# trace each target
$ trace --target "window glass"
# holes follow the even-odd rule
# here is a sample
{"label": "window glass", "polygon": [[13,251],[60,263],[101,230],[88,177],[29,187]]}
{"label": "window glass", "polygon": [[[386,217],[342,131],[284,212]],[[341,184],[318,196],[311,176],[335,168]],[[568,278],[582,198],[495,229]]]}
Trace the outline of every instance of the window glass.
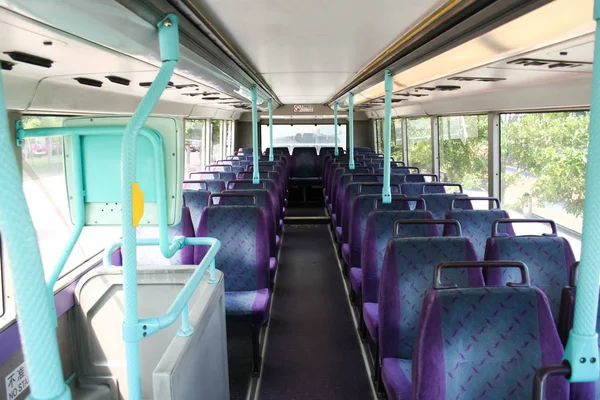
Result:
{"label": "window glass", "polygon": [[383,145],[384,147],[383,138],[383,130],[384,128],[383,119],[379,119],[375,121],[376,137],[376,151],[382,154],[384,150]]}
{"label": "window glass", "polygon": [[[26,138],[22,151],[23,187],[29,209],[36,231],[46,278],[50,275],[60,257],[73,229],[68,207],[64,169],[62,136],[48,138]],[[102,251],[106,247],[119,238],[121,231],[120,227],[84,227],[83,231],[68,260],[61,274],[62,277],[67,273]],[[46,127],[61,127],[64,117],[32,116],[24,116],[23,123],[25,128]]]}
{"label": "window glass", "polygon": [[440,181],[462,184],[464,192],[472,196],[488,196],[488,149],[487,114],[478,116],[462,116],[440,117],[438,122],[439,134]]}
{"label": "window glass", "polygon": [[211,142],[212,142],[210,158],[211,164],[216,164],[216,162],[222,159],[222,147],[223,145],[221,132],[222,120],[212,120],[212,133]]}
{"label": "window glass", "polygon": [[204,156],[204,136],[206,120],[185,120],[185,173],[184,179],[188,179],[191,172],[203,170],[205,165]]}
{"label": "window glass", "polygon": [[[560,226],[559,233],[569,240],[577,259],[580,254],[580,245],[587,159],[589,112],[558,112],[552,113],[501,114],[501,195],[504,208],[509,209],[511,216],[531,218],[546,218],[554,220]],[[527,233],[536,234],[542,231],[542,226],[527,225],[517,226],[517,233]]]}
{"label": "window glass", "polygon": [[392,132],[391,153],[391,157],[396,161],[404,161],[403,150],[402,125],[402,120],[399,118],[395,119],[392,119]]}
{"label": "window glass", "polygon": [[227,120],[226,122],[225,120],[225,133],[226,137],[225,142],[225,146],[224,156],[228,156],[233,154],[233,143],[232,126],[232,122],[231,120]]}
{"label": "window glass", "polygon": [[412,119],[407,119],[408,161],[409,165],[419,167],[422,173],[432,173],[432,154],[431,131],[431,122],[430,118],[414,118]]}
{"label": "window glass", "polygon": [[[299,124],[277,125],[273,124],[273,147],[288,147],[290,154],[295,147],[315,147],[319,150],[322,147],[333,147],[335,144],[335,130],[333,124],[321,124],[313,125],[305,124],[303,125]],[[269,147],[269,125],[261,125],[261,146],[263,151]],[[346,124],[338,125],[338,147],[346,149]]]}

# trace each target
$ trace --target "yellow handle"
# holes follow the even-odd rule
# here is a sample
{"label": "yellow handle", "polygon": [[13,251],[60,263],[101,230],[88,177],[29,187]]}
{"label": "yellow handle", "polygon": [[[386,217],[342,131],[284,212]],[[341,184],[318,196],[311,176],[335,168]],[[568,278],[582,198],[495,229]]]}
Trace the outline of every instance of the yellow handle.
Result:
{"label": "yellow handle", "polygon": [[132,182],[132,223],[133,227],[137,227],[144,213],[144,194],[137,182]]}

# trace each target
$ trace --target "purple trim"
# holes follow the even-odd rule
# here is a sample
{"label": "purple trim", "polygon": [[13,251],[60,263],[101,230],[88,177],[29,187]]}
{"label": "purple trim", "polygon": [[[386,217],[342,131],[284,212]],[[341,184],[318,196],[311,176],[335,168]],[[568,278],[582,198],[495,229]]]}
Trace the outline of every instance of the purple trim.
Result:
{"label": "purple trim", "polygon": [[[0,365],[4,363],[14,354],[21,349],[20,335],[17,321],[0,333]],[[80,278],[79,278],[73,282],[55,295],[54,299],[57,318],[64,314],[75,305],[75,300],[74,295],[75,289]]]}
{"label": "purple trim", "polygon": [[[487,286],[504,286],[502,275],[502,268],[489,268],[485,273],[484,278]],[[486,244],[486,248],[484,258],[484,260],[491,260],[495,261],[499,260],[499,251],[498,247],[494,238],[488,238]]]}
{"label": "purple trim", "polygon": [[413,354],[412,375],[413,390],[412,398],[423,399],[441,399],[445,398],[445,363],[443,357],[443,340],[441,324],[440,304],[437,291],[432,290],[428,290],[424,299],[419,323],[419,327]]}

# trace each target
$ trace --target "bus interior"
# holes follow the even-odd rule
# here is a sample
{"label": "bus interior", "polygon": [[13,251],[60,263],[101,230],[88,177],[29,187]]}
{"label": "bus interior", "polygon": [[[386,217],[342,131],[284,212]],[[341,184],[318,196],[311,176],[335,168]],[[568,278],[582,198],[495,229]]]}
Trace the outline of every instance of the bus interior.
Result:
{"label": "bus interior", "polygon": [[600,399],[597,308],[600,277],[600,231],[600,122],[597,118],[600,87],[596,30],[600,0],[339,0],[294,2],[278,0],[0,0],[0,227],[0,400],[191,399],[215,400],[386,399]]}

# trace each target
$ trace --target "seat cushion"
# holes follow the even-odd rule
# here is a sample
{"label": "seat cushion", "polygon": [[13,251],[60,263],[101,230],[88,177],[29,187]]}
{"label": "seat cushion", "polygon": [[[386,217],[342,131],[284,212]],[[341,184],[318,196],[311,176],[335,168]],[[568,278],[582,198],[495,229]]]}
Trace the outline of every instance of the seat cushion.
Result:
{"label": "seat cushion", "polygon": [[342,246],[342,256],[343,260],[347,266],[350,266],[350,248],[348,243],[344,243]]}
{"label": "seat cushion", "polygon": [[384,358],[381,367],[382,380],[389,399],[399,400],[410,399],[411,391],[411,377],[412,361],[408,360],[393,358]]}
{"label": "seat cushion", "polygon": [[342,229],[340,226],[336,226],[335,235],[336,233],[336,240],[338,243],[342,243],[342,236],[343,238]]}
{"label": "seat cushion", "polygon": [[378,343],[378,338],[379,316],[378,303],[365,302],[363,305],[363,316],[364,322],[369,333],[372,339],[376,343]]}
{"label": "seat cushion", "polygon": [[350,280],[351,286],[354,292],[359,295],[362,293],[362,270],[359,268],[351,268],[350,273]]}
{"label": "seat cushion", "polygon": [[239,320],[253,323],[264,324],[268,320],[268,316],[270,300],[270,290],[265,288],[253,291],[233,291],[225,292],[225,307],[227,316]]}

